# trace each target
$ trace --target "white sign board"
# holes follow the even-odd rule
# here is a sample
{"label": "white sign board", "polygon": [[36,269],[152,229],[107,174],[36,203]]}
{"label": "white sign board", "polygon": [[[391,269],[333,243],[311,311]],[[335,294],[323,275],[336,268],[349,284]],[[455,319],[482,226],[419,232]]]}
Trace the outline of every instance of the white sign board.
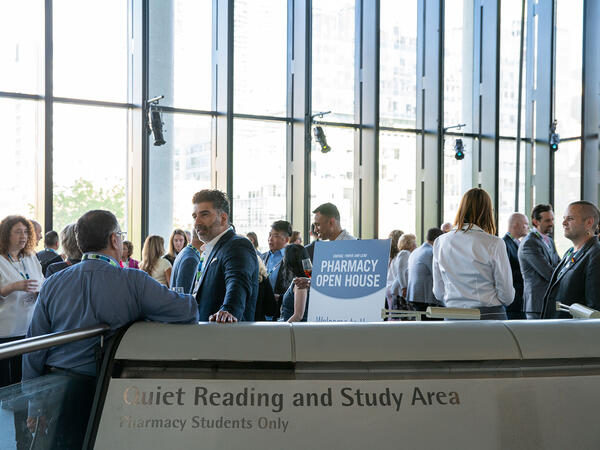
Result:
{"label": "white sign board", "polygon": [[344,241],[320,242],[315,243],[315,249],[308,310],[308,321],[321,322],[382,322],[381,311],[384,304],[390,246],[390,240],[346,240]]}
{"label": "white sign board", "polygon": [[182,380],[114,379],[110,383],[96,441],[96,449],[173,449],[196,448],[219,449],[376,449],[515,449],[533,449],[600,448],[596,415],[600,400],[600,376],[546,378],[403,380],[352,381],[334,380]]}

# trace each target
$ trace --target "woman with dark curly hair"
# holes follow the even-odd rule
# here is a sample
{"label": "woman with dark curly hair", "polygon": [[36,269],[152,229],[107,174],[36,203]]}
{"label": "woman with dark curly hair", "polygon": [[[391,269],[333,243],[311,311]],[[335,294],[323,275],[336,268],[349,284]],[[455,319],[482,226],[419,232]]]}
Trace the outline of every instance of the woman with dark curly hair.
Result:
{"label": "woman with dark curly hair", "polygon": [[[24,338],[32,315],[38,292],[44,279],[41,265],[36,256],[35,250],[36,242],[36,234],[32,223],[24,217],[15,215],[7,217],[0,222],[0,344]],[[0,361],[0,387],[21,381],[21,356]]]}

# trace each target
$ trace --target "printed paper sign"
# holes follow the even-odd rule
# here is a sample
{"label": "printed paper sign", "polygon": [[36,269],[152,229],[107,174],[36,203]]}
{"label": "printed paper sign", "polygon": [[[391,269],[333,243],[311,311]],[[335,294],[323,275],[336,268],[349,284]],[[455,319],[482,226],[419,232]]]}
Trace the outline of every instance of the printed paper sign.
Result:
{"label": "printed paper sign", "polygon": [[366,322],[381,321],[381,310],[384,303],[390,245],[390,240],[350,240],[346,241],[316,242],[315,248],[308,314],[308,321],[325,322],[339,321],[344,322]]}

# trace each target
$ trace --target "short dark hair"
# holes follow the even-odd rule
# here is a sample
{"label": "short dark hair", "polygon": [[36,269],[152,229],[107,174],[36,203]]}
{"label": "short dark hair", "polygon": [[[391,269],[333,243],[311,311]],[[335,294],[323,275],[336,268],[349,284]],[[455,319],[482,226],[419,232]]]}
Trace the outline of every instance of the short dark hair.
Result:
{"label": "short dark hair", "polygon": [[427,241],[432,242],[444,233],[440,228],[434,227],[435,228],[431,228],[427,231],[426,238]]}
{"label": "short dark hair", "polygon": [[340,214],[338,208],[333,204],[328,202],[321,205],[316,208],[313,212],[314,214],[318,213],[324,216],[331,218],[335,218],[339,223],[340,219]]}
{"label": "short dark hair", "polygon": [[288,237],[291,236],[292,232],[292,228],[291,224],[287,221],[283,220],[278,220],[280,221],[276,221],[272,224],[271,228],[276,231],[286,233]]}
{"label": "short dark hair", "polygon": [[600,219],[600,212],[596,206],[592,203],[584,200],[572,202],[568,206],[582,206],[585,212],[585,216],[584,219],[591,217],[594,219],[593,230],[597,230]]}
{"label": "short dark hair", "polygon": [[52,247],[58,244],[59,236],[57,232],[53,230],[46,233],[44,239],[44,246],[47,248]]}
{"label": "short dark hair", "polygon": [[553,211],[553,209],[551,205],[547,204],[538,204],[532,209],[531,216],[532,220],[534,219],[538,221],[542,220],[541,219],[541,214],[545,212],[552,211]]}
{"label": "short dark hair", "polygon": [[198,204],[204,202],[208,202],[212,203],[214,209],[221,211],[223,213],[227,214],[228,222],[230,221],[230,205],[229,200],[226,194],[220,190],[212,189],[205,189],[195,193],[192,200],[192,204]]}
{"label": "short dark hair", "polygon": [[77,244],[83,253],[103,250],[108,247],[111,234],[117,230],[119,226],[115,215],[109,211],[101,210],[92,210],[85,213],[77,222],[75,231],[76,233]]}

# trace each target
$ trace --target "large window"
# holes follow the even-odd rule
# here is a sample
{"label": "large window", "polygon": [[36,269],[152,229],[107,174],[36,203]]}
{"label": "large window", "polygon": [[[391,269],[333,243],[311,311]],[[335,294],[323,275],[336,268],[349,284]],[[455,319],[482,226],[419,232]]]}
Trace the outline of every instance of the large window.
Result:
{"label": "large window", "polygon": [[312,25],[312,108],[313,112],[333,111],[324,118],[329,121],[345,122],[354,123],[355,41],[355,0],[313,0]]}
{"label": "large window", "polygon": [[[127,110],[123,109],[63,104],[54,104],[54,173],[53,228],[60,231],[65,225],[75,222],[85,212],[92,209],[105,209],[114,213],[123,229],[127,229],[126,205],[127,179]],[[102,124],[102,129],[98,130],[98,124]]]}
{"label": "large window", "polygon": [[122,102],[127,102],[127,35],[127,2],[120,0],[107,0],[100,2],[73,0],[53,1],[54,89],[54,96]]}
{"label": "large window", "polygon": [[0,190],[1,194],[0,207],[0,220],[10,214],[19,214],[31,218],[43,218],[43,204],[38,193],[38,187],[43,171],[43,106],[41,102],[35,101],[0,98],[0,122],[2,129],[2,142],[0,146],[0,157],[2,172],[0,179]]}
{"label": "large window", "polygon": [[149,95],[153,97],[161,95],[165,96],[161,104],[175,107],[204,110],[211,110],[212,54],[212,0],[150,0],[150,64]]}
{"label": "large window", "polygon": [[238,232],[244,234],[250,231],[257,233],[260,244],[265,242],[272,223],[277,220],[285,220],[286,208],[286,180],[285,147],[286,138],[285,131],[286,127],[285,123],[256,121],[239,119],[234,121],[234,177],[233,222]]}
{"label": "large window", "polygon": [[234,46],[235,69],[234,84],[234,111],[239,113],[258,114],[274,116],[286,116],[286,62],[287,40],[287,2],[279,0],[236,0],[234,9],[235,19]]}
{"label": "large window", "polygon": [[0,4],[0,17],[2,17],[2,24],[0,28],[0,91],[15,92],[31,94],[42,94],[44,86],[43,72],[44,68],[44,0],[32,0],[30,1],[5,1]]}
{"label": "large window", "polygon": [[392,230],[399,229],[407,233],[415,233],[416,219],[416,136],[411,134],[404,134],[393,132],[381,132],[379,142],[379,238],[386,238]]}
{"label": "large window", "polygon": [[401,2],[394,0],[381,0],[381,21],[380,28],[381,32],[380,65],[380,124],[384,126],[394,126],[402,128],[414,128],[416,124],[417,30],[417,0]]}
{"label": "large window", "polygon": [[348,128],[326,127],[324,128],[331,151],[327,153],[322,153],[319,145],[313,141],[311,155],[311,211],[323,203],[330,202],[336,205],[340,213],[342,227],[352,234],[354,230],[353,224],[354,176],[354,130]]}
{"label": "large window", "polygon": [[564,212],[568,204],[581,198],[580,184],[581,182],[581,140],[575,140],[561,143],[559,151],[555,155],[555,180],[554,199],[555,221],[555,242],[560,255],[573,245],[568,239],[564,238],[564,233],[561,225]]}

